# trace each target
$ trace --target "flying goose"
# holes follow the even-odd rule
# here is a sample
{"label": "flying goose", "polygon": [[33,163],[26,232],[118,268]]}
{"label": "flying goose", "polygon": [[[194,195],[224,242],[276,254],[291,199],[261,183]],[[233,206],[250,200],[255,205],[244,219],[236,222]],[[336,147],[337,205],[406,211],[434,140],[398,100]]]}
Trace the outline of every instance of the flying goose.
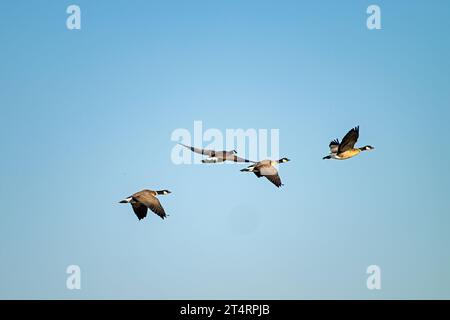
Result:
{"label": "flying goose", "polygon": [[142,190],[123,200],[119,203],[130,203],[135,213],[139,220],[144,219],[147,215],[148,208],[152,211],[157,215],[163,219],[167,216],[164,209],[159,201],[156,196],[159,195],[166,195],[172,193],[168,190],[155,191],[149,190]]}
{"label": "flying goose", "polygon": [[252,161],[236,156],[237,152],[236,150],[228,151],[218,151],[205,149],[197,148],[179,143],[181,145],[187,148],[196,153],[208,156],[208,158],[202,160],[202,163],[216,163],[228,161],[237,162],[255,163],[256,162]]}
{"label": "flying goose", "polygon": [[340,144],[338,139],[331,141],[329,145],[330,149],[330,154],[322,159],[330,159],[343,160],[351,158],[359,154],[360,152],[365,151],[373,150],[374,147],[367,145],[361,148],[356,148],[354,147],[359,137],[359,125],[349,131],[344,137]]}
{"label": "flying goose", "polygon": [[265,160],[258,162],[255,164],[241,170],[241,172],[253,172],[258,178],[265,177],[276,186],[279,188],[283,185],[279,176],[278,171],[275,167],[277,164],[284,163],[290,161],[288,158],[283,158],[279,160]]}

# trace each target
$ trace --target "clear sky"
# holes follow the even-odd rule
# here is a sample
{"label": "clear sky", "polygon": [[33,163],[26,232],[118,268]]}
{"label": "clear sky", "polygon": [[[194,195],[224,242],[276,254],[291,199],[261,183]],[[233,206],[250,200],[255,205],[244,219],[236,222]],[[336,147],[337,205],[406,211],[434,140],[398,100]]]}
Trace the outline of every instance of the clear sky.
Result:
{"label": "clear sky", "polygon": [[[356,298],[450,298],[449,167],[450,110],[450,1],[277,1],[253,0],[131,1],[10,1],[0,1],[0,141],[2,150],[0,160],[0,298],[253,299]],[[175,165],[171,162],[172,132],[181,127],[192,131],[195,120],[202,121],[204,128],[280,129],[280,154],[292,159],[279,170],[285,186],[279,190],[267,181],[239,171],[243,165]],[[139,223],[129,206],[117,202],[143,188],[172,190],[161,202],[170,216],[165,222],[152,214]],[[322,161],[331,139],[340,138],[355,125],[360,125],[360,145],[371,144],[377,149],[346,161]],[[66,29],[66,6],[75,3],[82,8],[81,30]],[[381,7],[382,29],[369,31],[366,26],[366,8],[374,3]],[[370,264],[381,267],[382,290],[369,291],[366,286],[366,269]],[[66,266],[75,264],[81,267],[81,291],[66,289]]]}

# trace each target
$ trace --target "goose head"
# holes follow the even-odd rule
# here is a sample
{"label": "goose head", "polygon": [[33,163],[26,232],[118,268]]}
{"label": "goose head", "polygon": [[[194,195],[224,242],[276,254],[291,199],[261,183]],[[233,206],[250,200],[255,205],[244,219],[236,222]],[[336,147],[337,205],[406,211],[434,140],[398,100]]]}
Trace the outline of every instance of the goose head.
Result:
{"label": "goose head", "polygon": [[370,151],[374,149],[374,147],[369,145],[367,145],[359,149],[362,151]]}

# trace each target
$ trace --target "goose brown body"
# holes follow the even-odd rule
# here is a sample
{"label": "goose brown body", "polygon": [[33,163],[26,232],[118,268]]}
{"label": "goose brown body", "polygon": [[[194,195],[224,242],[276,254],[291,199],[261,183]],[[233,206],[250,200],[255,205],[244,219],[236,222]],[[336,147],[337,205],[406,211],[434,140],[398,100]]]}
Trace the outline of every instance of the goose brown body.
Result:
{"label": "goose brown body", "polygon": [[247,163],[256,163],[253,161],[247,160],[236,155],[237,152],[235,150],[229,151],[219,151],[207,149],[203,149],[185,145],[180,143],[184,147],[185,147],[198,154],[204,155],[209,157],[201,161],[204,163],[218,163],[228,161],[232,162]]}
{"label": "goose brown body", "polygon": [[277,169],[275,167],[276,165],[290,161],[288,158],[283,158],[279,160],[263,160],[257,163],[246,168],[241,170],[243,172],[252,172],[259,178],[264,177],[267,179],[277,187],[279,188],[283,185]]}
{"label": "goose brown body", "polygon": [[367,145],[361,148],[355,148],[355,145],[359,137],[359,125],[349,131],[344,137],[340,143],[338,139],[336,139],[330,142],[329,146],[330,150],[330,154],[322,159],[328,159],[345,160],[353,157],[357,155],[363,151],[367,151],[375,149],[371,146]]}
{"label": "goose brown body", "polygon": [[138,192],[127,198],[119,202],[122,203],[130,203],[132,207],[134,212],[140,221],[147,216],[148,209],[149,209],[161,218],[164,219],[167,217],[165,211],[157,197],[159,195],[164,195],[172,193],[168,190],[155,191],[146,189]]}

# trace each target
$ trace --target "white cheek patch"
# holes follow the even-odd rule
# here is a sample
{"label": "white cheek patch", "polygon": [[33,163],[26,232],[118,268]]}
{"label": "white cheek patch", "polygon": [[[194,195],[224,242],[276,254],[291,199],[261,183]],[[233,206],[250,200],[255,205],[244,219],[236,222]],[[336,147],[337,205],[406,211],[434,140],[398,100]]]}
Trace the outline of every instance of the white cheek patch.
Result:
{"label": "white cheek patch", "polygon": [[163,194],[165,195],[170,194],[166,191],[164,191]]}

